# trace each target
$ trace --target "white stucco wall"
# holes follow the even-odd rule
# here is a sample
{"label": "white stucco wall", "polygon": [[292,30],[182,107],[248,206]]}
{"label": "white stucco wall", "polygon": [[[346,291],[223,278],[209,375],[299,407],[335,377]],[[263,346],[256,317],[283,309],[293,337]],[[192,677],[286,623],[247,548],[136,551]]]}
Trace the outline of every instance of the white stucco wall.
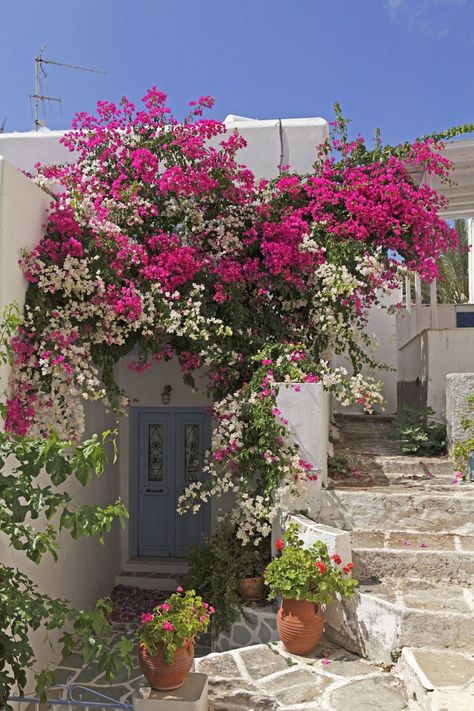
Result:
{"label": "white stucco wall", "polygon": [[[8,547],[7,540],[0,535],[0,558],[5,565],[19,566],[34,579],[44,592],[69,599],[78,608],[92,606],[98,598],[110,593],[119,565],[119,539],[117,528],[107,540],[107,547],[101,546],[96,540],[83,540],[76,543],[67,535],[61,535],[62,551],[57,565],[53,564],[50,558],[46,557],[39,566],[27,561],[23,554]],[[49,196],[0,156],[0,307],[14,301],[23,306],[26,283],[18,266],[19,248],[34,246],[41,237],[42,227],[50,200]],[[95,479],[85,490],[76,480],[67,482],[67,490],[75,497],[75,503],[106,504],[113,502],[119,494],[119,480],[117,468],[110,465],[102,479]],[[111,418],[106,416],[103,407],[97,404],[88,406],[87,427],[89,433],[102,431],[112,425]],[[36,647],[43,662],[52,654],[43,641],[44,634],[39,632],[36,636]],[[7,388],[8,370],[4,367],[0,374],[0,390]]]}
{"label": "white stucco wall", "polygon": [[449,373],[471,373],[474,361],[474,328],[454,328],[452,329],[434,329],[424,330],[405,344],[399,351],[398,372],[399,381],[406,389],[407,396],[415,392],[416,386],[423,395],[421,405],[431,407],[440,419],[444,417],[446,409],[446,378]]}
{"label": "white stucco wall", "polygon": [[[381,304],[384,308],[374,306],[370,309],[366,331],[371,337],[375,336],[378,342],[374,352],[375,359],[381,363],[389,366],[391,370],[365,368],[363,372],[383,382],[382,391],[385,402],[385,414],[394,414],[397,410],[397,359],[398,355],[397,336],[397,327],[396,316],[388,312],[387,307],[401,302],[402,292],[401,288],[392,292],[381,300]],[[338,402],[333,400],[333,412],[354,413],[363,411],[361,406],[342,407]],[[344,366],[350,370],[351,366],[347,359],[337,355],[332,362],[336,366]]]}
{"label": "white stucco wall", "polygon": [[448,373],[472,373],[474,360],[474,328],[459,328],[453,329],[428,330],[428,371],[429,375],[427,397],[427,405],[433,409],[437,414],[444,415],[446,411],[446,377]]}

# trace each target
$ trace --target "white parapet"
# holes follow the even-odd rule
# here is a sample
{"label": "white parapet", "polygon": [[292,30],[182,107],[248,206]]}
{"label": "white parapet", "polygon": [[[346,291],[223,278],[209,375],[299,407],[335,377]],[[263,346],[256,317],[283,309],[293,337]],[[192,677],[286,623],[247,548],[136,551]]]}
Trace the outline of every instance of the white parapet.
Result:
{"label": "white parapet", "polygon": [[288,421],[287,429],[290,440],[298,445],[301,454],[301,458],[313,466],[313,473],[318,475],[317,481],[308,481],[306,485],[306,493],[303,501],[296,502],[292,510],[307,509],[309,513],[314,513],[320,509],[320,491],[327,478],[327,461],[329,441],[330,403],[329,393],[325,391],[320,383],[300,383],[296,389],[281,384],[277,398],[277,405],[282,417]]}
{"label": "white parapet", "polygon": [[208,679],[206,674],[200,673],[190,673],[180,688],[172,691],[160,691],[152,689],[148,686],[140,687],[133,697],[133,707],[134,711],[208,711]]}
{"label": "white parapet", "polygon": [[319,540],[327,545],[329,555],[339,554],[342,561],[341,565],[345,565],[352,561],[351,545],[350,540],[350,533],[340,529],[317,523],[302,515],[290,514],[286,520],[285,527],[292,523],[298,525],[299,536],[304,543],[305,547],[309,547]]}

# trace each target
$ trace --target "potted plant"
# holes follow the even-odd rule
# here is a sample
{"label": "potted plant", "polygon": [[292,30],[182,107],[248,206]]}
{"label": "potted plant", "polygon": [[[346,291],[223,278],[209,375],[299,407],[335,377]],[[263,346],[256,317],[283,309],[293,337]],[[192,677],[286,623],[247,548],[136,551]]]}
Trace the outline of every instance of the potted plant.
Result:
{"label": "potted plant", "polygon": [[163,603],[155,607],[152,613],[142,613],[139,631],[139,665],[146,679],[153,688],[164,691],[179,688],[183,683],[193,663],[195,639],[199,633],[207,631],[214,608],[205,603],[193,590],[184,591],[178,586],[177,592],[173,594]]}
{"label": "potted plant", "polygon": [[321,605],[329,603],[336,593],[343,596],[354,594],[357,582],[351,575],[353,564],[349,563],[343,567],[341,559],[337,554],[330,557],[326,545],[319,540],[308,548],[303,548],[303,542],[299,539],[296,525],[292,524],[288,528],[283,540],[278,539],[276,543],[277,555],[266,567],[265,582],[270,589],[269,600],[278,597],[282,599],[277,618],[277,626],[281,640],[288,652],[296,654],[308,654],[316,647],[323,633],[324,623]]}
{"label": "potted plant", "polygon": [[237,552],[238,584],[238,591],[243,600],[251,602],[261,600],[264,596],[264,574],[265,568],[270,559],[269,539],[265,539],[257,546],[251,544],[240,548]]}

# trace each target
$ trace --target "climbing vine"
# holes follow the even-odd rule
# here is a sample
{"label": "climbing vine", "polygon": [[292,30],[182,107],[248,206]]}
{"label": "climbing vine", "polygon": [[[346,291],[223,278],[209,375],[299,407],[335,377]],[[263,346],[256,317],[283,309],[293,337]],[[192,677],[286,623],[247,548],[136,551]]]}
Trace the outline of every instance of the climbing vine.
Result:
{"label": "climbing vine", "polygon": [[[330,138],[314,152],[314,172],[298,176],[286,165],[276,180],[257,179],[237,158],[246,141],[235,131],[228,134],[223,123],[201,117],[212,101],[208,96],[191,103],[189,116],[182,122],[175,121],[166,105],[166,95],[152,87],[138,110],[128,101],[98,103],[97,115],[78,114],[62,143],[74,153],[74,163],[64,166],[40,166],[37,181],[53,195],[45,235],[35,249],[24,252],[21,265],[29,286],[23,319],[11,344],[14,360],[7,418],[7,429],[18,434],[55,432],[64,438],[80,437],[84,424],[83,399],[103,399],[119,413],[127,407],[127,394],[120,391],[113,379],[113,366],[133,349],[138,355],[130,366],[138,371],[149,368],[153,361],[178,359],[186,382],[209,392],[216,424],[207,462],[207,481],[189,486],[179,505],[196,510],[209,496],[232,490],[237,500],[232,518],[244,543],[268,534],[274,511],[283,495],[297,496],[302,483],[317,476],[286,440],[286,423],[278,411],[277,396],[281,383],[297,391],[301,382],[320,382],[345,404],[360,403],[369,411],[381,402],[380,385],[360,375],[363,364],[375,364],[365,329],[368,310],[383,292],[397,287],[401,270],[415,270],[427,281],[437,276],[436,262],[441,252],[456,244],[456,233],[437,215],[444,202],[429,186],[413,179],[412,166],[446,178],[450,167],[432,138],[391,149],[379,142],[370,150],[361,138],[349,141],[346,123],[338,111]],[[331,365],[333,354],[347,354],[352,361],[353,375]]]}

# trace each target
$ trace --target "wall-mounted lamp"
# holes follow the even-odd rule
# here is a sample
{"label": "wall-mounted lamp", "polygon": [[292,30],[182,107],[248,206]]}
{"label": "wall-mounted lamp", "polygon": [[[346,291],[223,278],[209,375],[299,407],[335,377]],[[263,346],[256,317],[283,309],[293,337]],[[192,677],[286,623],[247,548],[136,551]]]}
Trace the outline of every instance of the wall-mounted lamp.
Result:
{"label": "wall-mounted lamp", "polygon": [[163,405],[169,405],[171,398],[172,387],[169,385],[165,385],[165,386],[162,391],[161,396],[161,401]]}

